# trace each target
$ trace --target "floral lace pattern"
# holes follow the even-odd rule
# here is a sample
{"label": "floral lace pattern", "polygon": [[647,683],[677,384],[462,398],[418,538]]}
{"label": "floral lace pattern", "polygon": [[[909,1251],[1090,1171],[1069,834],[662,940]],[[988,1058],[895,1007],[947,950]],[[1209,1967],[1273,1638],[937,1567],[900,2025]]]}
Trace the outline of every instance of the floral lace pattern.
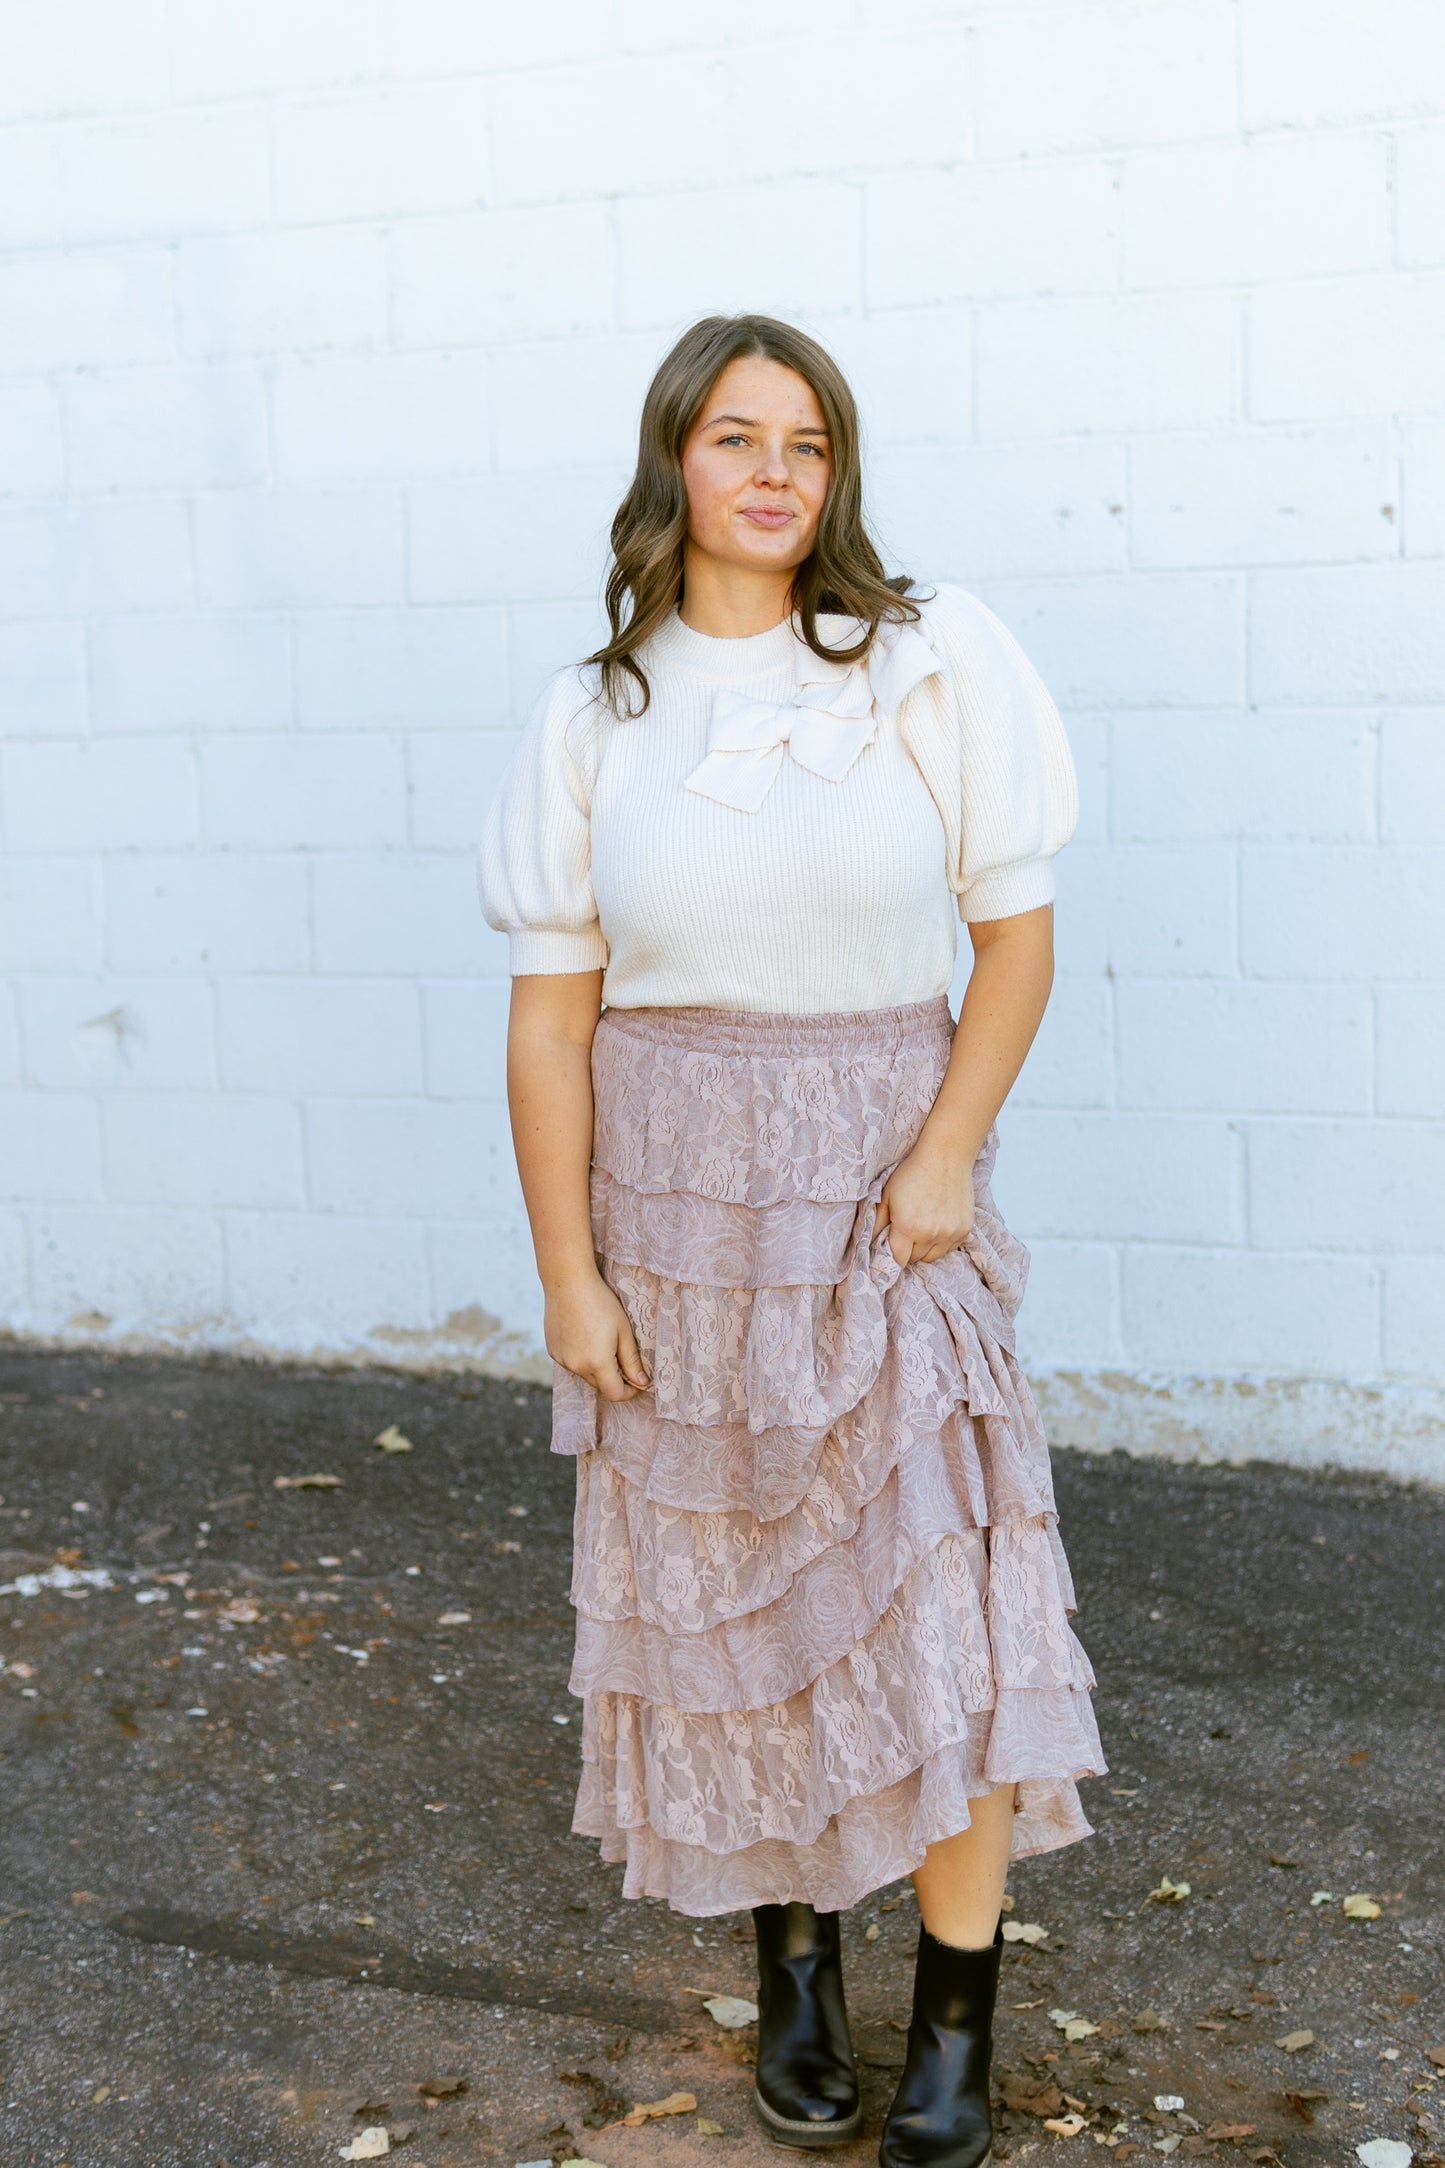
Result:
{"label": "floral lace pattern", "polygon": [[653,1383],[617,1404],[555,1362],[552,1449],[578,1457],[572,1600],[579,1615],[571,1685],[584,1701],[583,1773],[573,1826],[627,1866],[624,1889],[699,1915],[799,1897],[838,1910],[920,1863],[926,1845],[969,1824],[968,1798],[1015,1782],[1014,1856],[1088,1835],[1076,1780],[1103,1771],[1088,1660],[1067,1621],[1075,1600],[1057,1524],[1046,1440],[1013,1344],[1029,1255],[999,1217],[988,1183],[999,1141],[992,1131],[974,1168],[976,1223],[967,1241],[939,1261],[901,1268],[872,1222],[884,1182],[915,1140],[944,1076],[954,1027],[943,995],[882,1010],[798,1015],[701,1008],[605,1009],[593,1039],[594,1136],[590,1208],[597,1256],[633,1325]]}

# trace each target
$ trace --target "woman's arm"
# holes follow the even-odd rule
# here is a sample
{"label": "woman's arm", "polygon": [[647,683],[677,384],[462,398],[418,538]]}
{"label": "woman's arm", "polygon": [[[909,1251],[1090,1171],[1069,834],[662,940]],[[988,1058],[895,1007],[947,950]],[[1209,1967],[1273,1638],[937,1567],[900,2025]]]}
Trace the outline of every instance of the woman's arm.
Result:
{"label": "woman's arm", "polygon": [[609,1400],[628,1399],[650,1383],[625,1308],[600,1273],[593,1246],[589,1194],[594,1112],[591,1078],[591,1045],[601,1010],[601,968],[578,972],[520,974],[513,977],[507,1040],[507,1091],[515,1154],[545,1298],[544,1339],[552,1358],[588,1380]]}
{"label": "woman's arm", "polygon": [[881,1194],[873,1232],[889,1226],[889,1244],[900,1265],[935,1260],[957,1246],[974,1225],[973,1169],[975,1159],[1024,1062],[1045,1011],[1053,980],[1053,907],[1052,903],[1002,918],[969,923],[975,959],[959,1015],[945,1077],[913,1148],[894,1170]]}

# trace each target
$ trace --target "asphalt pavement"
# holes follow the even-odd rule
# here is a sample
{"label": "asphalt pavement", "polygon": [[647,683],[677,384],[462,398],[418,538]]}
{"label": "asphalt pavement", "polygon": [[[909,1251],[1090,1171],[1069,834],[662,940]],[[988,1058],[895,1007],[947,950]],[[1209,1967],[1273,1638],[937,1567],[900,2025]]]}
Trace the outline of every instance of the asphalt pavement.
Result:
{"label": "asphalt pavement", "polygon": [[[6,2168],[304,2168],[381,2148],[409,2168],[584,2159],[611,2168],[754,2168],[783,2158],[750,2122],[749,2028],[720,2027],[704,1998],[753,1991],[751,1928],[745,1917],[697,1921],[621,1896],[621,1876],[569,1830],[580,1734],[567,1686],[572,1465],[548,1452],[550,1397],[542,1387],[481,1378],[9,1351],[0,1357],[0,2156]],[[1056,1452],[1056,1482],[1110,1774],[1082,1787],[1094,1837],[1015,1868],[996,2057],[1001,2159],[1046,2168],[1191,2158],[1356,2168],[1357,2148],[1382,2139],[1407,2148],[1366,2168],[1445,2167],[1445,1844],[1441,1634],[1445,1611],[1445,1494],[1369,1478]],[[901,2056],[917,1913],[906,1883],[879,1892],[845,1921],[845,1969],[871,2121],[838,2168],[870,2163]],[[637,2106],[672,2101],[675,2111],[627,2123]]]}

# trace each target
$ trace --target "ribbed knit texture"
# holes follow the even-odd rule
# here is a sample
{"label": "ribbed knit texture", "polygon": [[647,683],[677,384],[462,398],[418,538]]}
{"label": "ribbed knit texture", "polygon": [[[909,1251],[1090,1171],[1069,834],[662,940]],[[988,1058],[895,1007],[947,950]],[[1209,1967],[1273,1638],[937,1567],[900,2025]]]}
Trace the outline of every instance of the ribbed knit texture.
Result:
{"label": "ribbed knit texture", "polygon": [[[792,696],[800,640],[793,619],[743,639],[707,636],[684,624],[676,609],[639,652],[653,695],[642,717],[615,717],[596,700],[596,667],[568,665],[545,685],[487,810],[477,863],[484,917],[509,935],[512,974],[603,970],[602,998],[609,1007],[695,1004],[800,1013],[880,1008],[947,992],[956,960],[958,921],[1003,918],[1053,900],[1053,856],[1073,834],[1078,810],[1076,773],[1056,705],[1011,633],[977,597],[943,582],[921,604],[923,632],[945,667],[914,686],[839,780],[823,778],[787,754],[761,807],[747,813],[682,787],[706,754],[713,696],[723,686],[782,703]],[[852,619],[820,617],[823,642],[836,645],[855,629]]]}

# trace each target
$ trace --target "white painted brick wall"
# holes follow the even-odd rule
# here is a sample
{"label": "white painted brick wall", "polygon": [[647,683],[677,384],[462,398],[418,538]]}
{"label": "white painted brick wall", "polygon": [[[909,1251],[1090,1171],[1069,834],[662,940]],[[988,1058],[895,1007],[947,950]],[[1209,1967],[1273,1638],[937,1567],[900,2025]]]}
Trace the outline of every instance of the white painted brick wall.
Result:
{"label": "white painted brick wall", "polygon": [[1080,771],[1079,836],[1060,862],[1057,991],[1002,1126],[998,1196],[1034,1255],[1022,1346],[1063,1432],[1160,1442],[1158,1407],[1242,1375],[1264,1383],[1220,1446],[1311,1457],[1300,1379],[1342,1436],[1359,1409],[1445,1407],[1445,52],[1435,0],[1323,11],[1296,0],[741,0],[722,17],[656,0],[498,11],[441,0],[51,0],[0,25],[0,1317],[17,1331],[476,1358],[550,1376],[505,1106],[506,943],[481,921],[470,858],[487,797],[545,675],[595,643],[607,526],[629,472],[641,395],[664,347],[698,313],[752,307],[795,317],[830,345],[860,393],[875,521],[892,564],[973,586],[1015,630],[1064,708]]}

